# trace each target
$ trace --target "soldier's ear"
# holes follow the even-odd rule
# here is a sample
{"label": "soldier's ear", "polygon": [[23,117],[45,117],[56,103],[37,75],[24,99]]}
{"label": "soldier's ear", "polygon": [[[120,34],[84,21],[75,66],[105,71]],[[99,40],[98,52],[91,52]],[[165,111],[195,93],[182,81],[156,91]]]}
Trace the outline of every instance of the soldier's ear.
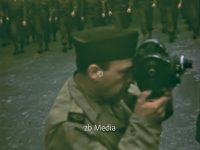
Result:
{"label": "soldier's ear", "polygon": [[92,80],[97,81],[101,80],[101,79],[103,76],[103,72],[101,68],[97,65],[96,64],[92,64],[90,65],[89,66],[87,71],[88,77]]}

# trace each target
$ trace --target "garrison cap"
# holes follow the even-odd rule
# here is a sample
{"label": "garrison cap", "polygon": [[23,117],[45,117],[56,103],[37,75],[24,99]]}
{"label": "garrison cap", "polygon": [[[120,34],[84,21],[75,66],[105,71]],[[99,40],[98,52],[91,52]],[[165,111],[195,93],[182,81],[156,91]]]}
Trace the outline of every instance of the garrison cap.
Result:
{"label": "garrison cap", "polygon": [[135,31],[131,29],[119,29],[111,27],[98,27],[100,28],[95,28],[90,30],[79,32],[73,35],[73,40],[76,52],[77,60],[80,62],[88,63],[103,62],[115,60],[117,60],[129,58],[133,58],[135,49],[136,49],[138,37],[138,32]]}

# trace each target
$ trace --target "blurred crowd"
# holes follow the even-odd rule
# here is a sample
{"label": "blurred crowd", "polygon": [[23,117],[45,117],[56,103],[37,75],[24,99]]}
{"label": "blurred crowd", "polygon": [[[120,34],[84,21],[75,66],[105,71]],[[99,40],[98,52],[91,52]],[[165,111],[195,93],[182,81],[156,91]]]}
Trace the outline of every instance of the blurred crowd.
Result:
{"label": "blurred crowd", "polygon": [[[151,38],[154,24],[153,21],[155,18],[155,8],[159,13],[159,22],[162,26],[162,32],[168,36],[170,42],[174,42],[176,39],[176,35],[178,32],[178,24],[180,16],[183,18],[189,29],[193,33],[192,38],[194,39],[198,38],[198,33],[200,26],[200,0],[0,0],[0,43],[2,47],[12,44],[13,46],[13,54],[16,55],[24,52],[24,47],[31,42],[36,42],[38,46],[37,50],[38,54],[44,51],[48,51],[50,42],[52,41],[59,40],[62,46],[62,51],[65,52],[72,48],[72,43],[71,34],[74,32],[84,30],[88,30],[95,27],[113,25],[121,29],[132,27],[134,21],[138,21],[138,23],[143,39]],[[135,14],[137,14],[137,20],[134,19]]]}

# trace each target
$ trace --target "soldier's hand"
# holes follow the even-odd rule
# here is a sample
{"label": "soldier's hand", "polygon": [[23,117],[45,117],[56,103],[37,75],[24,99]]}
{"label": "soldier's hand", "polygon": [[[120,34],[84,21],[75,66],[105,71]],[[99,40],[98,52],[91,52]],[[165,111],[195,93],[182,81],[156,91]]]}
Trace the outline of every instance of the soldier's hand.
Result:
{"label": "soldier's hand", "polygon": [[180,3],[182,2],[178,3],[177,7],[178,9],[182,8],[182,3]]}
{"label": "soldier's hand", "polygon": [[142,94],[138,97],[134,110],[135,114],[144,119],[147,121],[152,122],[161,122],[165,117],[166,112],[165,108],[167,104],[171,99],[171,96],[167,96],[167,95],[161,97],[153,101],[149,101],[148,99],[148,95],[149,97],[151,93],[150,91],[145,91],[141,93]]}
{"label": "soldier's hand", "polygon": [[132,11],[131,7],[130,9],[129,7],[127,10],[127,13],[131,13]]}
{"label": "soldier's hand", "polygon": [[153,2],[152,5],[153,9],[154,8],[157,6],[155,2]]}
{"label": "soldier's hand", "polygon": [[56,22],[58,19],[57,15],[54,19]]}
{"label": "soldier's hand", "polygon": [[108,16],[112,16],[112,11],[110,9],[108,12]]}
{"label": "soldier's hand", "polygon": [[0,24],[3,24],[3,20],[4,19],[0,18]]}
{"label": "soldier's hand", "polygon": [[84,21],[85,20],[84,16],[81,16],[81,21]]}
{"label": "soldier's hand", "polygon": [[6,19],[8,21],[11,19],[7,16]]}
{"label": "soldier's hand", "polygon": [[76,15],[76,12],[73,10],[70,15],[73,17],[77,16]]}
{"label": "soldier's hand", "polygon": [[26,20],[23,20],[22,22],[22,26],[27,26],[27,24]]}
{"label": "soldier's hand", "polygon": [[104,14],[106,13],[102,13],[102,18],[105,18],[106,15]]}
{"label": "soldier's hand", "polygon": [[52,21],[52,17],[49,17],[48,21],[49,20],[50,23]]}

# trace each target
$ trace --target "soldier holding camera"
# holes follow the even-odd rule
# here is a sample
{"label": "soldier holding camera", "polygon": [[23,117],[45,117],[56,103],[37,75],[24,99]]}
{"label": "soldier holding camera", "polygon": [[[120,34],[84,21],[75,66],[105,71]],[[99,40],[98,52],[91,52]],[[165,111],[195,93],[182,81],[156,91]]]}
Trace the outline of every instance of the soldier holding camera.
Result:
{"label": "soldier holding camera", "polygon": [[124,103],[123,99],[127,97],[129,85],[133,80],[133,71],[135,64],[135,62],[133,58],[137,43],[138,33],[132,30],[125,30],[115,29],[108,27],[104,27],[78,33],[73,36],[73,39],[76,51],[76,63],[77,69],[72,77],[66,81],[49,113],[45,133],[45,150],[65,150],[63,149],[77,150],[81,149],[86,150],[100,149],[109,150],[125,150],[129,149],[140,150],[156,150],[159,146],[162,122],[167,117],[165,107],[172,101],[171,91],[166,91],[161,97],[154,99],[156,101],[149,101],[150,91],[144,91],[136,97],[135,105],[130,108]]}

